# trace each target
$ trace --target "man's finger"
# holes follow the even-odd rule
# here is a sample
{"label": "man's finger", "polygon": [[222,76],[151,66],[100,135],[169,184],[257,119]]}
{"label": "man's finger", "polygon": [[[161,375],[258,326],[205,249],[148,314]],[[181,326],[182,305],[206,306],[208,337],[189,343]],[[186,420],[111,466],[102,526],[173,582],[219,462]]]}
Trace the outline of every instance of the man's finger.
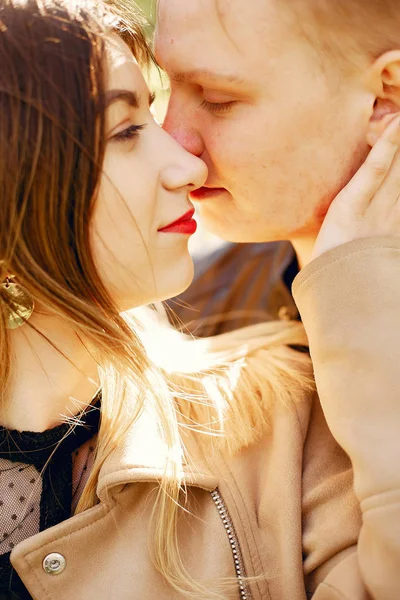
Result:
{"label": "man's finger", "polygon": [[373,198],[371,202],[371,207],[376,206],[376,211],[388,210],[392,209],[398,201],[400,193],[400,150],[399,148],[393,160],[387,176],[385,178],[378,191]]}
{"label": "man's finger", "polygon": [[349,183],[343,190],[340,195],[342,201],[352,201],[354,205],[361,209],[364,206],[369,204],[384,182],[391,168],[400,145],[400,116],[396,116],[386,128],[368,156],[365,162]]}

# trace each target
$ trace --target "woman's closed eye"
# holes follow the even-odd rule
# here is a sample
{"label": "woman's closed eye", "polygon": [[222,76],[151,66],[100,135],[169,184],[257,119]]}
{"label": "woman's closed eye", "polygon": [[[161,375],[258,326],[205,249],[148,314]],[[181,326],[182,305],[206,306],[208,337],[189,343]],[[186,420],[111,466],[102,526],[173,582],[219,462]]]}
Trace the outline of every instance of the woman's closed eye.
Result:
{"label": "woman's closed eye", "polygon": [[113,135],[110,139],[115,141],[120,142],[128,141],[139,138],[141,130],[142,132],[146,126],[146,123],[141,125],[132,125]]}

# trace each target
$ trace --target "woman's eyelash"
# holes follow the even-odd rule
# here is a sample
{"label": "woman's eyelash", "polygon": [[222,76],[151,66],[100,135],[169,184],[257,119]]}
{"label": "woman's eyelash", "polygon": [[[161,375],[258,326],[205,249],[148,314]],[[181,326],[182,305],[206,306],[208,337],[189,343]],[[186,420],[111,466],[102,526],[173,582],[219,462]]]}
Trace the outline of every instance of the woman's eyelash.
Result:
{"label": "woman's eyelash", "polygon": [[125,129],[119,133],[113,136],[113,139],[117,141],[126,141],[134,139],[139,137],[140,133],[146,126],[145,124],[141,125],[132,125]]}
{"label": "woman's eyelash", "polygon": [[236,102],[234,101],[219,103],[210,102],[206,100],[203,100],[200,106],[200,108],[204,109],[212,113],[223,113],[227,112],[232,109]]}

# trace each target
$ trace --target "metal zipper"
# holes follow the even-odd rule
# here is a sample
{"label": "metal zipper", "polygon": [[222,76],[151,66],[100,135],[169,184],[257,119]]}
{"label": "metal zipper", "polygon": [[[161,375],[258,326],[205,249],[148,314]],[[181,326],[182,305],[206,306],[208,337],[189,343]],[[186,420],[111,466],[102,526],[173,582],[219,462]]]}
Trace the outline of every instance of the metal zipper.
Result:
{"label": "metal zipper", "polygon": [[238,583],[241,600],[251,600],[251,594],[244,580],[245,576],[245,570],[243,560],[237,535],[230,516],[218,488],[211,492],[211,496],[215,504],[227,533],[233,556],[236,575]]}

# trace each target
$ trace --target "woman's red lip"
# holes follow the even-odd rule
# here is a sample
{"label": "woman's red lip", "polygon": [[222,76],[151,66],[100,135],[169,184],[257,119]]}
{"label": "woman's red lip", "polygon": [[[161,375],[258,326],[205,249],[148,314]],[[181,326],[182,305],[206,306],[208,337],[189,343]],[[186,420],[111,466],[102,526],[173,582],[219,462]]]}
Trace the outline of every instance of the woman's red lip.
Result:
{"label": "woman's red lip", "polygon": [[194,234],[197,228],[197,224],[193,217],[196,209],[191,209],[177,220],[164,227],[161,228],[157,231],[162,232],[181,233],[188,234]]}

